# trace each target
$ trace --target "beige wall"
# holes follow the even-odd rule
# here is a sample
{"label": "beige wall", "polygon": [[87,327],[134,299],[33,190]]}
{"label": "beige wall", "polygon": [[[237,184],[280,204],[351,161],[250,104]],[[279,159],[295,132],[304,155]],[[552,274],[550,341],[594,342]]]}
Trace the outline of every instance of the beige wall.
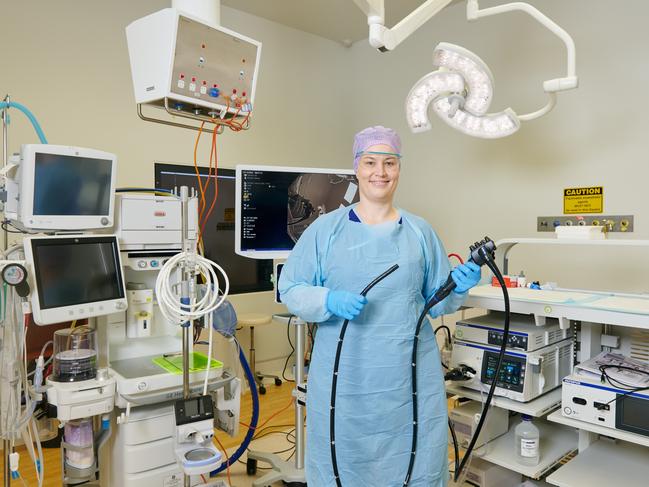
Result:
{"label": "beige wall", "polygon": [[[487,234],[494,238],[536,236],[536,215],[562,215],[562,188],[575,186],[604,185],[606,213],[635,215],[635,238],[649,238],[647,192],[649,140],[649,100],[647,59],[649,3],[641,0],[627,0],[617,3],[606,0],[529,0],[571,34],[576,44],[580,89],[560,94],[556,108],[544,118],[524,123],[520,131],[511,137],[493,141],[471,138],[451,129],[432,113],[433,131],[412,135],[405,125],[404,102],[408,91],[420,77],[432,70],[432,50],[439,41],[456,43],[477,53],[492,69],[496,90],[493,112],[510,106],[518,113],[532,112],[545,104],[541,81],[565,75],[565,51],[562,42],[523,13],[511,13],[467,23],[464,2],[451,5],[392,52],[383,54],[373,51],[364,40],[355,44],[352,50],[358,109],[353,111],[353,130],[377,123],[395,126],[403,135],[404,155],[398,200],[401,206],[426,217],[442,236],[448,250],[466,254],[468,244]],[[546,251],[536,247],[512,251],[512,271],[526,270],[527,276],[571,287],[648,291],[649,251],[617,248],[597,251],[570,249]],[[505,2],[482,0],[482,8]]]}
{"label": "beige wall", "polygon": [[[220,159],[225,167],[246,163],[347,167],[352,133],[365,126],[379,123],[396,127],[403,135],[405,156],[398,204],[429,219],[450,250],[465,254],[469,243],[486,234],[496,239],[514,236],[535,236],[536,215],[562,213],[561,197],[564,186],[604,185],[606,213],[635,213],[636,238],[649,238],[647,192],[649,73],[646,61],[648,2],[631,0],[616,4],[608,0],[529,0],[565,28],[576,41],[580,89],[559,95],[558,106],[548,116],[525,124],[515,136],[493,142],[468,138],[433,118],[433,131],[413,136],[407,129],[402,105],[413,83],[430,70],[432,49],[440,41],[454,42],[474,51],[490,65],[496,81],[495,111],[510,106],[519,113],[536,110],[545,102],[541,81],[565,74],[565,52],[561,42],[520,12],[467,23],[462,2],[446,9],[391,53],[379,54],[362,41],[350,48],[225,7],[221,18],[223,25],[264,42],[253,128],[248,132],[220,137]],[[164,0],[36,0],[3,3],[3,17],[10,20],[0,30],[0,90],[34,110],[51,142],[99,148],[119,154],[120,185],[151,185],[153,160],[190,163],[195,133],[140,121],[135,114],[124,29],[133,20],[171,4]],[[514,251],[512,270],[525,269],[529,278],[557,281],[563,286],[649,291],[646,277],[649,266],[648,252],[628,249],[547,251],[536,249]],[[281,324],[258,330],[258,359],[275,369],[288,349]],[[240,312],[274,310],[271,292],[232,298]],[[37,139],[20,114],[13,114],[10,138],[10,150]],[[503,3],[483,0],[483,7]]]}
{"label": "beige wall", "polygon": [[[118,154],[118,185],[149,186],[153,183],[153,161],[191,163],[196,132],[141,121],[136,115],[124,28],[133,20],[171,5],[169,0],[33,0],[28,2],[3,2],[2,15],[7,21],[0,30],[2,57],[0,72],[0,93],[11,93],[13,100],[23,103],[35,113],[50,143],[65,144],[97,148]],[[223,6],[222,25],[262,42],[263,46],[252,129],[246,132],[224,134],[219,139],[220,165],[233,168],[237,163],[345,167],[349,164],[349,124],[341,113],[347,101],[348,51],[339,44]],[[286,356],[289,350],[285,329],[279,324],[257,330],[257,359],[262,362]],[[272,292],[233,296],[232,300],[240,313],[286,311],[283,307],[274,305]],[[37,139],[30,125],[19,112],[13,110],[9,149],[16,152],[22,143],[35,143]],[[198,154],[209,155],[209,143],[205,137]],[[284,360],[279,358],[265,367],[275,369]],[[248,333],[242,333],[241,339],[244,349],[248,347]]]}

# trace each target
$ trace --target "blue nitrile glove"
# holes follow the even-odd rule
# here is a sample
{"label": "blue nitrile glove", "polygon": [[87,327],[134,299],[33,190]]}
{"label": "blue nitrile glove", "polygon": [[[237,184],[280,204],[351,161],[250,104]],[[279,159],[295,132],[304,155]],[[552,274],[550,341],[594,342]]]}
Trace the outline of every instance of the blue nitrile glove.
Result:
{"label": "blue nitrile glove", "polygon": [[351,320],[358,316],[367,301],[366,297],[362,296],[362,295],[340,290],[330,290],[326,299],[326,307],[329,312],[344,319]]}
{"label": "blue nitrile glove", "polygon": [[469,261],[465,264],[461,264],[454,268],[451,274],[453,280],[456,284],[455,292],[462,294],[478,284],[481,278],[481,268],[473,262]]}

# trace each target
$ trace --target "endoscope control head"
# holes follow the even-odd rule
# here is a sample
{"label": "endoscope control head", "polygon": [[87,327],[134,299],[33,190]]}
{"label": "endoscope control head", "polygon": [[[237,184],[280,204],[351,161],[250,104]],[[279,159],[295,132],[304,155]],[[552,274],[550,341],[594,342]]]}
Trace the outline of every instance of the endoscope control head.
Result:
{"label": "endoscope control head", "polygon": [[477,265],[482,266],[487,262],[488,258],[494,261],[496,247],[494,242],[487,236],[482,241],[476,242],[470,246],[470,260],[477,264]]}

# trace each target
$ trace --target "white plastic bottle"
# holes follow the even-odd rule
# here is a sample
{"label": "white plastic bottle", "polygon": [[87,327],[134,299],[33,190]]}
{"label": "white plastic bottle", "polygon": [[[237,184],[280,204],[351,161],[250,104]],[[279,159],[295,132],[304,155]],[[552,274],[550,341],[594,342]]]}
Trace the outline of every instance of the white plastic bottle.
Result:
{"label": "white plastic bottle", "polygon": [[540,431],[532,422],[531,416],[526,415],[522,415],[522,422],[515,427],[515,437],[517,456],[518,462],[524,465],[533,466],[537,465],[540,461]]}

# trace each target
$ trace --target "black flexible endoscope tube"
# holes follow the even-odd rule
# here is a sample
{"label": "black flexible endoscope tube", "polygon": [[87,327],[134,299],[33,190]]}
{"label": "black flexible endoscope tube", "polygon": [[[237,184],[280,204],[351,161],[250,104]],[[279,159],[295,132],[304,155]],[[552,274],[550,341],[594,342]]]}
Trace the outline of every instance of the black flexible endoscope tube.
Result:
{"label": "black flexible endoscope tube", "polygon": [[455,430],[452,422],[449,416],[448,419],[448,425],[452,438],[454,450],[454,471],[458,471],[460,462],[459,457],[459,447],[457,438]]}
{"label": "black flexible endoscope tube", "polygon": [[454,475],[454,480],[457,482],[461,472],[465,467],[473,451],[476,442],[480,434],[486,419],[492,399],[494,395],[505,354],[508,340],[510,324],[510,305],[508,291],[502,275],[498,268],[489,255],[486,259],[486,264],[496,277],[502,289],[505,308],[505,318],[503,332],[503,337],[496,368],[488,394],[478,424],[463,458]]}
{"label": "black flexible endoscope tube", "polygon": [[[445,283],[426,304],[418,320],[414,336],[412,357],[411,361],[413,420],[413,428],[411,452],[408,468],[403,486],[407,487],[414,467],[417,445],[418,423],[417,378],[416,365],[417,361],[418,341],[421,326],[431,308],[443,300],[457,287],[450,275]],[[504,286],[504,281],[493,260],[490,251],[476,243],[476,247],[472,249],[472,260],[477,259],[487,265],[500,278],[499,282]],[[506,318],[503,343],[496,372],[499,373],[509,332],[509,301],[504,287],[506,306]],[[462,463],[455,470],[455,479],[459,478],[459,473],[463,469],[476,441],[484,422],[481,417],[480,422]],[[486,416],[486,411],[492,399],[488,397],[482,416]],[[489,393],[493,396],[495,380]],[[454,434],[452,424],[448,425]],[[473,252],[477,253],[474,258]]]}
{"label": "black flexible endoscope tube", "polygon": [[[335,446],[335,409],[337,382],[339,365],[343,343],[349,321],[347,318],[343,323],[339,336],[335,358],[332,380],[331,395],[330,420],[330,445],[332,464],[336,483],[338,487],[342,487],[338,470]],[[360,294],[364,296],[377,284],[399,268],[397,263],[376,278],[363,289]]]}
{"label": "black flexible endoscope tube", "polygon": [[413,417],[413,432],[412,436],[411,453],[407,473],[404,482],[404,487],[408,485],[414,466],[416,453],[418,429],[418,412],[417,389],[417,376],[416,367],[418,347],[418,339],[422,324],[431,308],[447,297],[449,293],[443,292],[439,294],[437,292],[425,306],[417,322],[414,338],[411,360],[411,373],[412,395]]}

